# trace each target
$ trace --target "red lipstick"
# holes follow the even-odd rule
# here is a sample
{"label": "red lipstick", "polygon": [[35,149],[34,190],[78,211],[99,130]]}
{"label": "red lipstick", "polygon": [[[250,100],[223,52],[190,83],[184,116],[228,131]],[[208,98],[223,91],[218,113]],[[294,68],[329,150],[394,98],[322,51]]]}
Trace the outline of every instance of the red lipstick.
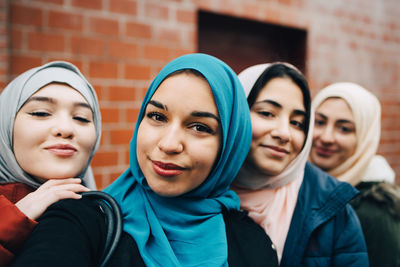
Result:
{"label": "red lipstick", "polygon": [[179,175],[186,169],[182,167],[181,166],[170,163],[165,163],[158,161],[152,161],[154,170],[158,175],[166,177],[171,177]]}

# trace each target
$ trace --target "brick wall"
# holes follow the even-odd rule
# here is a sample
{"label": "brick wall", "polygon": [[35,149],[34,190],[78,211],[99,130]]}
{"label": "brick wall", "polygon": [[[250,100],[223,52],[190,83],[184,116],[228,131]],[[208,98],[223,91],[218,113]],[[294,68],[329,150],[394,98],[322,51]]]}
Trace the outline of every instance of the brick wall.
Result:
{"label": "brick wall", "polygon": [[246,18],[263,22],[304,29],[308,32],[307,63],[307,75],[314,93],[327,84],[338,81],[351,81],[359,83],[374,92],[383,102],[383,129],[381,145],[379,151],[386,156],[396,172],[400,174],[400,116],[398,111],[400,102],[400,23],[400,7],[395,0],[376,1],[372,0],[334,0],[330,1],[316,0],[164,0],[0,0],[0,87],[25,70],[52,60],[67,60],[77,65],[93,84],[99,97],[103,119],[103,132],[101,146],[92,164],[98,185],[102,189],[128,167],[128,145],[142,98],[150,81],[167,62],[180,55],[197,51],[197,10],[202,10]]}
{"label": "brick wall", "polygon": [[7,0],[0,0],[0,88],[4,88],[7,82],[8,78],[8,43],[9,34],[8,33],[8,8],[9,4]]}

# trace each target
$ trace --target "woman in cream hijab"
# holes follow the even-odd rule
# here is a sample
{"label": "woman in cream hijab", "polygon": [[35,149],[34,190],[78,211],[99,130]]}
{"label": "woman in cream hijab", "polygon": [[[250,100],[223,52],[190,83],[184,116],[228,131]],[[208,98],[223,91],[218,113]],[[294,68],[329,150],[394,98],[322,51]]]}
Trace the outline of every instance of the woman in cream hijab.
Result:
{"label": "woman in cream hijab", "polygon": [[93,176],[90,170],[89,164],[99,144],[101,129],[101,119],[96,94],[93,88],[75,66],[66,62],[53,62],[29,70],[14,79],[4,90],[0,96],[0,212],[1,216],[0,225],[0,265],[6,267],[36,225],[36,219],[53,203],[61,199],[82,197],[77,193],[95,188]]}
{"label": "woman in cream hijab", "polygon": [[349,182],[360,190],[360,194],[351,202],[359,217],[366,240],[371,266],[397,266],[400,262],[400,189],[393,184],[395,175],[386,160],[381,156],[376,154],[379,145],[381,126],[381,107],[379,101],[373,94],[357,84],[346,82],[332,84],[322,90],[314,97],[313,106],[316,111],[315,127],[312,147],[310,155],[310,161],[341,181]]}
{"label": "woman in cream hijab", "polygon": [[360,266],[368,266],[365,244],[360,225],[354,211],[348,203],[356,195],[356,190],[349,184],[340,182],[306,162],[311,147],[313,126],[313,115],[309,90],[305,77],[294,67],[286,63],[275,63],[252,66],[240,73],[239,77],[246,92],[251,115],[253,136],[251,148],[246,160],[234,182],[233,188],[241,199],[241,208],[249,212],[249,216],[261,226],[271,238],[276,247],[281,266]]}

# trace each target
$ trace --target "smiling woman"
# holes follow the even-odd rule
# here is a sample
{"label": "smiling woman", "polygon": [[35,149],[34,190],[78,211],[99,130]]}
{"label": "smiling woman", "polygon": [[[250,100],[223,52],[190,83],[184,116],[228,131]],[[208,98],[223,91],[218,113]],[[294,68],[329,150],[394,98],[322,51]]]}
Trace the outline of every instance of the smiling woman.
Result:
{"label": "smiling woman", "polygon": [[[88,159],[92,153],[96,138],[96,133],[93,121],[93,114],[91,109],[84,98],[79,92],[67,85],[58,83],[53,83],[45,86],[28,99],[15,118],[13,139],[14,141],[14,153],[18,163],[22,169],[33,177],[42,182],[51,179],[61,179],[69,177],[77,177],[87,166]],[[25,138],[28,131],[30,134],[30,138]]]}
{"label": "smiling woman", "polygon": [[7,86],[0,96],[0,211],[1,215],[0,226],[0,265],[6,267],[37,223],[35,220],[53,203],[61,199],[82,197],[77,193],[90,190],[84,186],[95,187],[89,164],[99,144],[100,136],[100,114],[95,91],[75,66],[66,62],[53,62],[27,71],[16,78]]}

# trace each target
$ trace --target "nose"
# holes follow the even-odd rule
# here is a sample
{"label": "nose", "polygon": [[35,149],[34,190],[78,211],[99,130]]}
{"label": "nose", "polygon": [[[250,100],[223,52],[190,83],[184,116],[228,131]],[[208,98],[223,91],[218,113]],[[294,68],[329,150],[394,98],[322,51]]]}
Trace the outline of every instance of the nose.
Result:
{"label": "nose", "polygon": [[333,143],[335,140],[335,139],[332,127],[328,125],[329,126],[325,127],[322,129],[320,131],[319,139],[320,139],[322,143],[329,144]]}
{"label": "nose", "polygon": [[171,125],[165,129],[162,134],[159,141],[158,146],[160,150],[167,154],[177,154],[182,152],[184,148],[184,146],[183,139],[184,139],[182,131],[178,125]]}
{"label": "nose", "polygon": [[283,118],[279,118],[281,119],[276,120],[276,124],[274,128],[271,132],[271,134],[274,139],[278,139],[281,143],[285,143],[289,142],[291,135],[290,130],[289,119]]}
{"label": "nose", "polygon": [[74,129],[73,122],[71,116],[67,115],[57,115],[59,116],[55,116],[53,123],[54,123],[51,131],[52,131],[53,136],[69,139],[72,139],[74,136]]}

